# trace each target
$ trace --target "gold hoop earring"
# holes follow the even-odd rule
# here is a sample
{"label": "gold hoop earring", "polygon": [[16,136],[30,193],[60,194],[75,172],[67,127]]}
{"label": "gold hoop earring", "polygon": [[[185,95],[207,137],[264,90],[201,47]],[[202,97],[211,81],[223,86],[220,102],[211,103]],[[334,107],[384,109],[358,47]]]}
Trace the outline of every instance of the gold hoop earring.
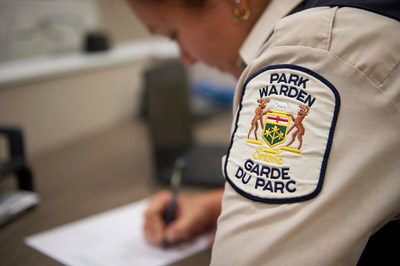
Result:
{"label": "gold hoop earring", "polygon": [[248,7],[246,7],[246,9],[244,13],[245,14],[241,14],[241,13],[238,7],[234,7],[234,14],[237,19],[241,21],[247,21],[249,19],[250,15],[250,11]]}

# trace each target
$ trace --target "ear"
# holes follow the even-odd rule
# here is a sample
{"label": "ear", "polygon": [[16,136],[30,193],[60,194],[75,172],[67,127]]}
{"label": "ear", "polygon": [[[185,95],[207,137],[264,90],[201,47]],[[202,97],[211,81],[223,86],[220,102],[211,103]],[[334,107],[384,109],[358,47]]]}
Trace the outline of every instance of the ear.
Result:
{"label": "ear", "polygon": [[233,6],[233,12],[236,18],[241,21],[247,21],[250,15],[250,13],[248,3],[249,0],[231,0],[231,2]]}
{"label": "ear", "polygon": [[238,7],[241,11],[246,10],[244,9],[248,7],[248,0],[231,0],[231,2],[232,2],[234,6]]}

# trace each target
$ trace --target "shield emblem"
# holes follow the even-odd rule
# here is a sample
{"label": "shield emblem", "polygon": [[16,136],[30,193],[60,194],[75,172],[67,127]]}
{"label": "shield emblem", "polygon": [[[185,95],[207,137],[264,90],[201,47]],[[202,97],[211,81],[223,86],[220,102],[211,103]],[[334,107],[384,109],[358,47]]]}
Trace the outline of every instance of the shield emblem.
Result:
{"label": "shield emblem", "polygon": [[290,117],[286,115],[286,112],[274,111],[270,111],[272,112],[267,112],[262,137],[271,148],[281,144],[285,143],[287,134],[290,124]]}

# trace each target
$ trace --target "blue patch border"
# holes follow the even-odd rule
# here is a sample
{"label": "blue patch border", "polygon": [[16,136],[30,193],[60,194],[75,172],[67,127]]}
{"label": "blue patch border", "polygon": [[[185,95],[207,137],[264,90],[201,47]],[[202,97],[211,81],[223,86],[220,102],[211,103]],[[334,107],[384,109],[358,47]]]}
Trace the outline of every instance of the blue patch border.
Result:
{"label": "blue patch border", "polygon": [[[301,66],[289,64],[279,64],[277,65],[272,65],[264,68],[251,75],[244,83],[235,122],[235,126],[232,134],[224,165],[224,173],[227,181],[236,192],[245,197],[254,201],[274,204],[291,203],[305,201],[313,198],[318,195],[322,188],[333,138],[341,103],[340,96],[337,90],[330,82],[320,75],[309,69]],[[242,190],[234,184],[229,177],[227,171],[227,166],[230,153],[233,145],[234,137],[238,128],[238,123],[242,107],[242,102],[248,83],[253,79],[262,73],[271,70],[275,70],[278,69],[290,69],[304,72],[319,80],[332,90],[335,97],[335,104],[334,113],[329,133],[329,135],[325,152],[321,166],[321,170],[318,184],[315,190],[310,194],[298,197],[290,198],[263,198],[253,195]]]}

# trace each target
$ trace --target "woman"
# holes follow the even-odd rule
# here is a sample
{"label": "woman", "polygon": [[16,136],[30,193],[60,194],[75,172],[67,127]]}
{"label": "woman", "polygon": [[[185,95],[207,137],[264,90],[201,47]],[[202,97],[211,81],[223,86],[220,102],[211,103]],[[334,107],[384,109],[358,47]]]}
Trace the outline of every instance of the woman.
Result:
{"label": "woman", "polygon": [[[181,61],[187,64],[192,64],[198,61],[204,62],[223,71],[230,73],[238,79],[242,71],[239,61],[238,50],[246,37],[269,1],[234,2],[224,1],[206,1],[202,0],[192,1],[139,1],[129,1],[133,10],[152,33],[164,35],[176,41],[180,48]],[[160,245],[166,240],[172,244],[189,239],[195,235],[211,228],[216,225],[217,218],[220,212],[222,190],[218,190],[193,197],[181,199],[183,204],[180,218],[167,228],[165,228],[162,215],[171,197],[170,193],[164,191],[155,195],[149,208],[146,213],[145,235],[152,245]],[[246,19],[246,13],[251,8],[253,14]],[[215,27],[217,22],[220,27]]]}
{"label": "woman", "polygon": [[[195,1],[175,0],[129,0],[132,9],[152,32],[170,37],[179,43],[182,61],[189,64],[202,61],[238,78],[235,100],[231,143],[224,164],[224,172],[227,182],[223,196],[211,263],[215,265],[355,265],[370,235],[400,213],[400,187],[398,159],[400,155],[400,139],[397,134],[400,128],[400,92],[396,86],[400,80],[400,36],[399,11],[399,7],[395,0],[377,1],[333,1],[269,0],[199,0]],[[154,197],[146,214],[145,235],[152,244],[159,245],[165,240],[174,243],[188,239],[214,225],[220,211],[222,191],[214,191],[206,194],[180,199],[178,218],[169,227],[164,226],[162,216],[171,195],[163,191]],[[262,139],[252,139],[248,134],[259,99],[268,99],[263,126],[258,132]],[[289,148],[288,129],[294,126],[304,128],[306,132],[300,141]],[[307,116],[298,118],[298,109],[307,111]]]}

